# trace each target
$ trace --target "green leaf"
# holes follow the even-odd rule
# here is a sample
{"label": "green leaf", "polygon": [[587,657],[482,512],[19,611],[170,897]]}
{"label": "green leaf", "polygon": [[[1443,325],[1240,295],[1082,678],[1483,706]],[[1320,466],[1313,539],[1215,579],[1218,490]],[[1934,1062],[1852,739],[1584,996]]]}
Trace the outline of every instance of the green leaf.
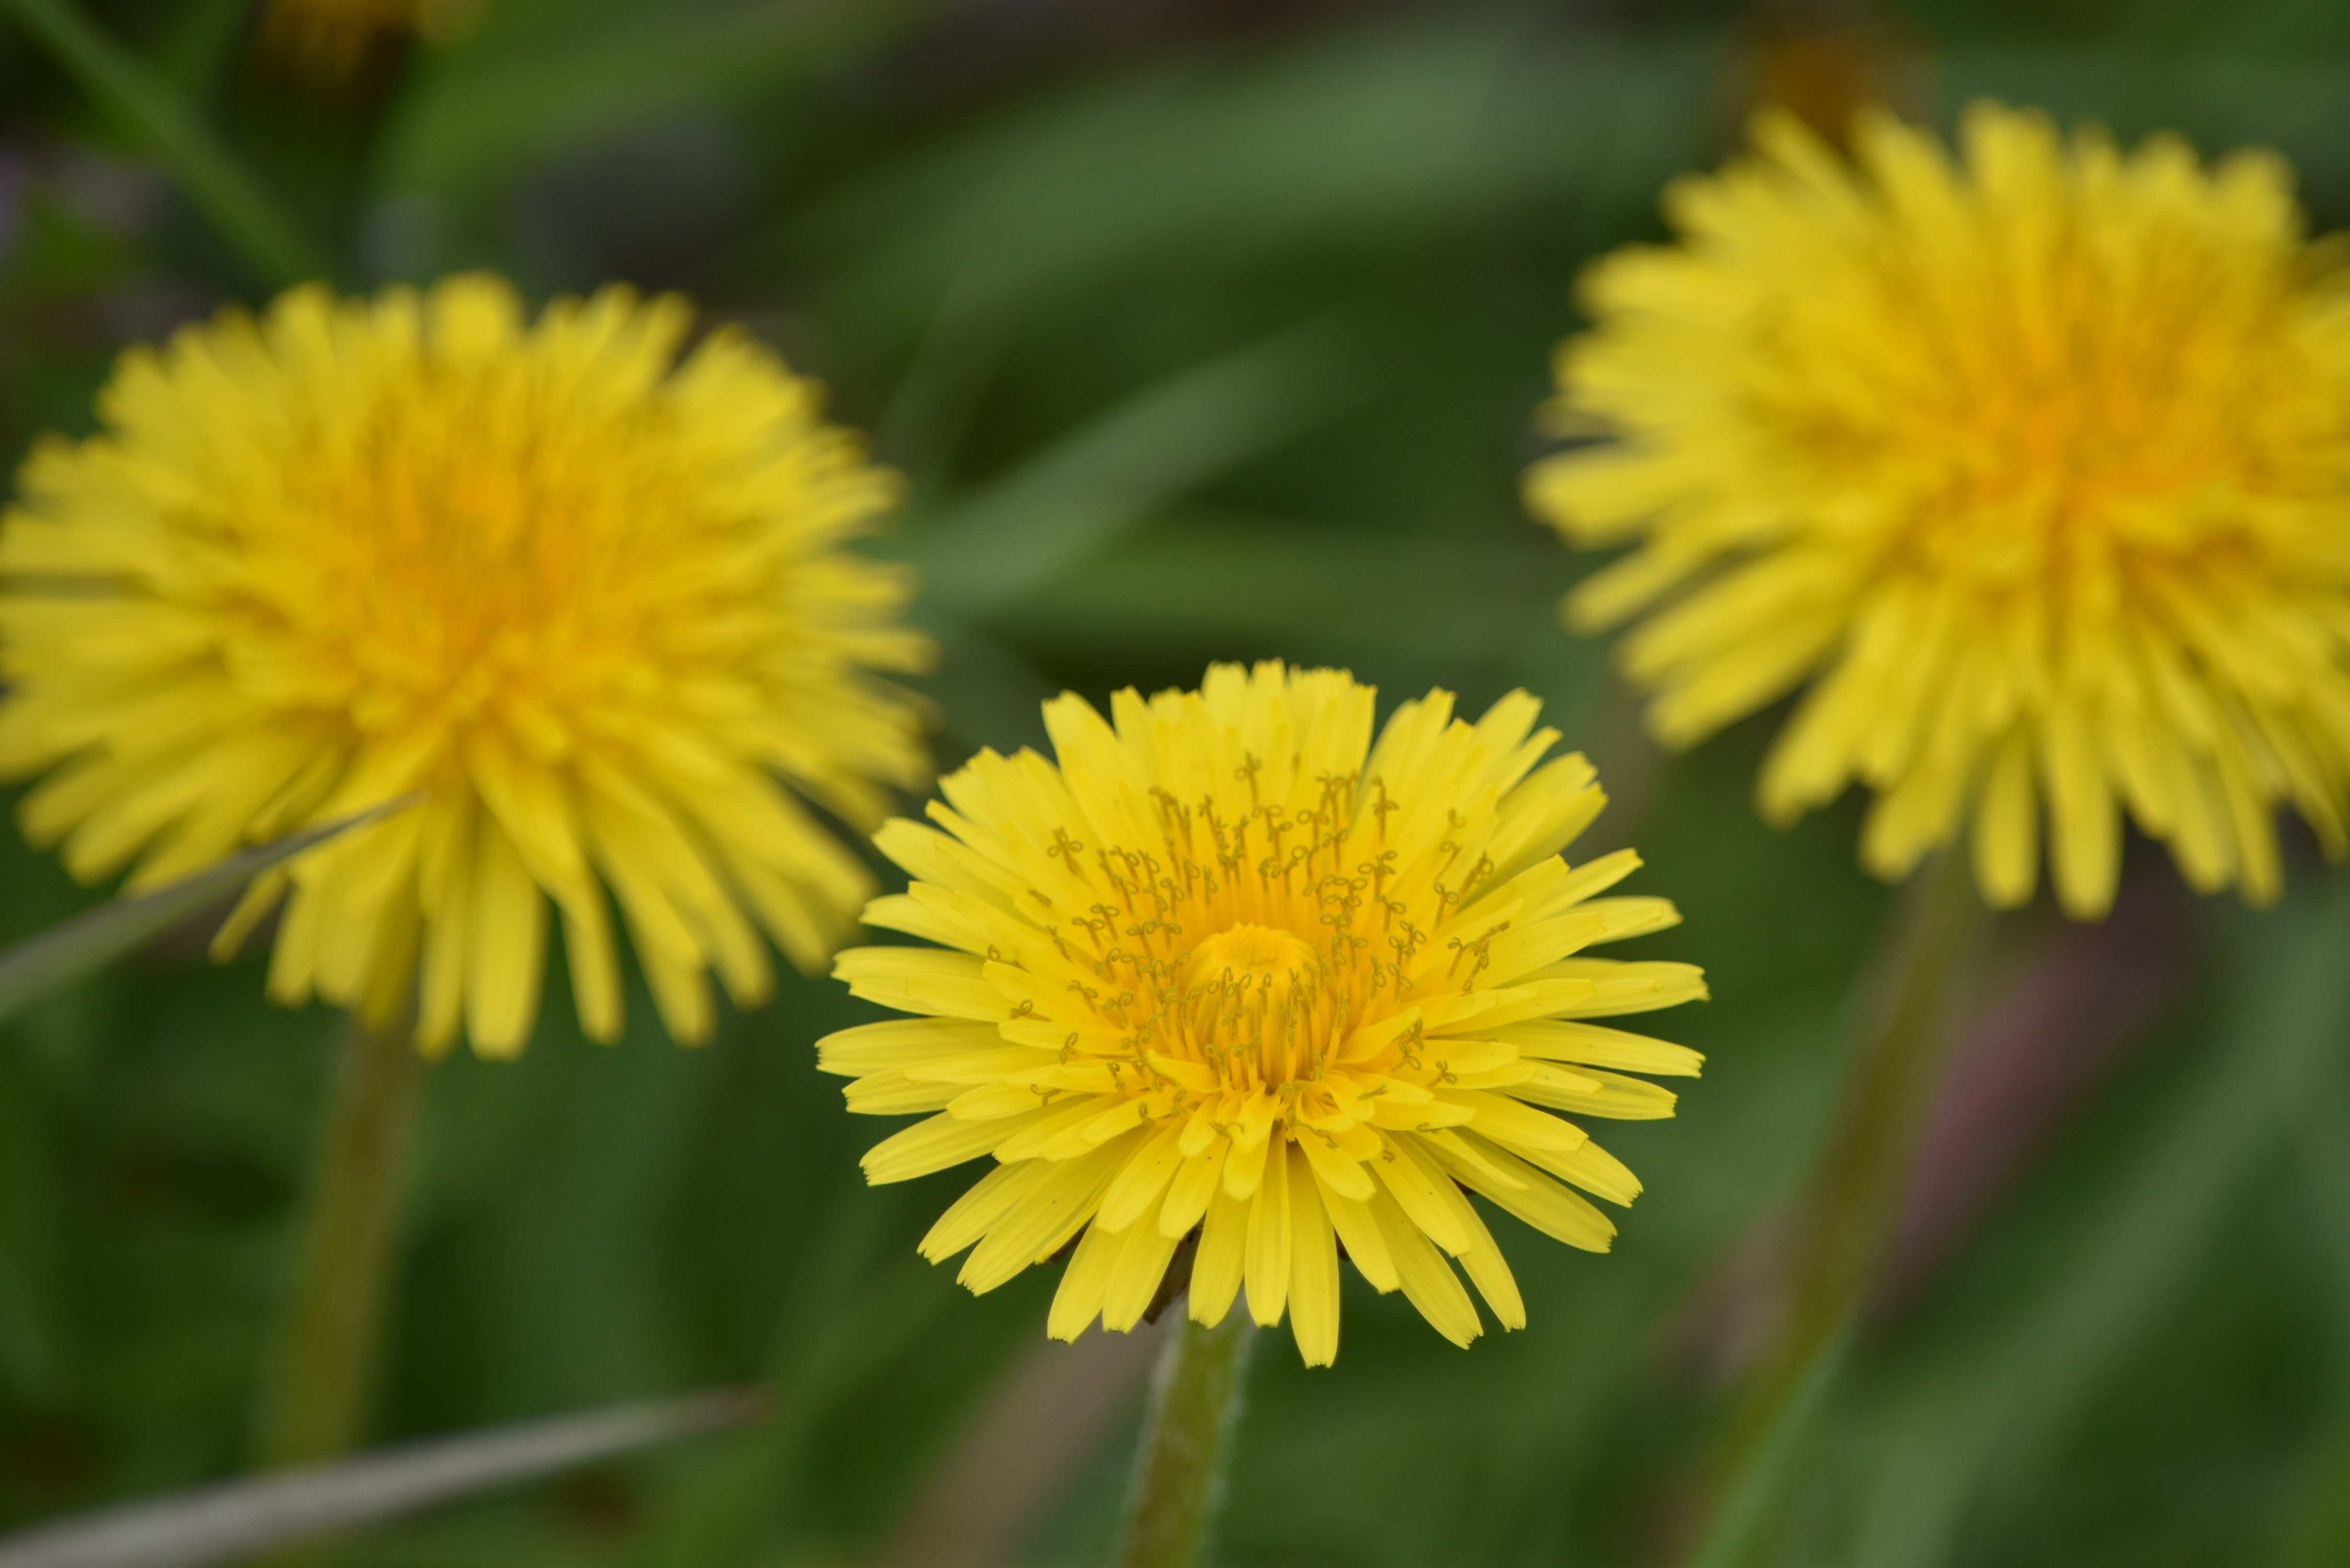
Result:
{"label": "green leaf", "polygon": [[[2350,1401],[2345,1401],[2337,1365],[2332,1410],[2293,1496],[2283,1508],[2280,1542],[2272,1568],[2332,1568],[2350,1559]],[[2334,1297],[2332,1323],[2350,1324],[2350,1099],[2337,1084],[2334,1094],[2308,1102],[2300,1129],[2298,1171],[2306,1198],[2317,1250],[2330,1274]]]}
{"label": "green leaf", "polygon": [[[1229,648],[1270,647],[1342,661],[1371,653],[1429,659],[1492,657],[1526,638],[1529,627],[1548,641],[1552,608],[1573,570],[1565,554],[1529,526],[1518,536],[1477,533],[1378,533],[1344,524],[1317,524],[1273,514],[1236,514],[1186,511],[1166,513],[1065,573],[1052,587],[1019,601],[1017,623],[1033,634],[1097,647],[1184,647],[1207,639]],[[1595,651],[1601,644],[1559,641],[1568,654]]]}
{"label": "green leaf", "polygon": [[775,93],[780,86],[898,34],[924,14],[919,0],[847,4],[838,0],[768,0],[712,9],[679,7],[619,17],[581,16],[570,4],[518,11],[513,21],[494,6],[476,36],[425,64],[420,83],[403,96],[385,133],[377,182],[388,193],[425,195],[462,202],[490,195],[528,166],[669,113],[705,109],[715,101]]}
{"label": "green leaf", "polygon": [[783,225],[823,252],[848,255],[827,318],[906,322],[952,288],[994,309],[1042,302],[1170,255],[1193,267],[1343,244],[1387,250],[1399,233],[1456,234],[1480,213],[1627,176],[1644,192],[1703,149],[1703,126],[1690,106],[1719,74],[1718,48],[1709,40],[1630,43],[1586,35],[1568,47],[1461,8],[1463,19],[1367,28],[1319,47],[1146,65],[1072,91],[1034,96],[1004,114],[895,161]]}
{"label": "green leaf", "polygon": [[764,1417],[767,1401],[754,1390],[723,1389],[664,1400],[625,1404],[369,1454],[342,1463],[213,1488],[110,1511],[0,1541],[0,1568],[191,1568],[247,1557],[532,1480],[636,1449],[745,1425]]}
{"label": "green leaf", "polygon": [[57,1167],[51,1101],[15,1054],[0,1054],[0,1386],[21,1398],[57,1401],[65,1389],[67,1318],[60,1306],[59,1254],[55,1225]]}
{"label": "green leaf", "polygon": [[933,740],[941,771],[951,771],[983,745],[1008,754],[1024,746],[1048,750],[1050,743],[1042,721],[1042,705],[1060,694],[1061,686],[1037,670],[1014,651],[951,622],[933,628],[941,650],[938,668],[925,680],[924,688],[944,712],[944,733]]}
{"label": "green leaf", "polygon": [[327,275],[332,271],[323,254],[264,187],[189,110],[166,80],[94,25],[68,0],[9,0],[20,22],[136,145],[163,164],[196,207],[265,282],[280,286]]}
{"label": "green leaf", "polygon": [[2224,1023],[2200,1081],[2187,1085],[2172,1114],[2144,1140],[2140,1158],[2067,1255],[2071,1266],[2012,1316],[2001,1334],[1958,1359],[1946,1375],[1913,1395],[1873,1446],[1880,1457],[1876,1492],[1849,1561],[1873,1568],[1928,1568],[1954,1559],[1961,1529],[1975,1511],[2012,1510],[2064,1438],[2085,1406],[2175,1303],[2219,1234],[2230,1203],[2321,1082],[2350,1022],[2350,994],[2340,956],[2350,945],[2350,883],[2334,877],[2319,896],[2247,921],[2236,966],[2237,1012]]}
{"label": "green leaf", "polygon": [[1326,317],[1155,384],[930,524],[909,525],[894,546],[921,572],[925,607],[960,619],[981,617],[1048,580],[1173,497],[1281,443],[1340,410],[1364,390],[1340,317]]}
{"label": "green leaf", "polygon": [[1944,849],[1917,873],[1907,894],[1907,912],[1874,961],[1885,1002],[1873,1009],[1857,1045],[1835,1123],[1819,1152],[1801,1209],[1788,1306],[1721,1430],[1721,1495],[1692,1562],[1699,1568],[1731,1568],[1752,1560],[1821,1409],[1827,1402],[1880,1270],[1951,1040],[1953,999],[1972,988],[1991,920],[1964,858]]}
{"label": "green leaf", "polygon": [[113,901],[66,922],[0,955],[0,1023],[5,1023],[27,1004],[120,957],[189,916],[239,889],[257,875],[337,835],[420,802],[421,795],[408,795],[242,853],[188,877],[140,896]]}
{"label": "green leaf", "polygon": [[905,1200],[874,1192],[853,1177],[836,1187],[826,1202],[772,1328],[761,1378],[776,1412],[775,1419],[738,1438],[702,1466],[652,1523],[627,1561],[649,1568],[691,1563],[699,1568],[734,1568],[761,1559],[760,1546],[798,1521],[815,1452],[841,1408],[880,1380],[960,1303],[957,1288],[911,1251],[882,1254]]}

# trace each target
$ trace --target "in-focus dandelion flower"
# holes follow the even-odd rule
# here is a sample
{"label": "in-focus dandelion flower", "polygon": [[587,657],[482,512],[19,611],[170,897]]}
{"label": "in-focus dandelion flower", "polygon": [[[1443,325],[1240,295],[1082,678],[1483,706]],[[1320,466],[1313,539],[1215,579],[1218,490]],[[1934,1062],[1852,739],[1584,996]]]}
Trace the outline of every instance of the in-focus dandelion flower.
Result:
{"label": "in-focus dandelion flower", "polygon": [[1617,254],[1585,280],[1595,330],[1561,350],[1562,428],[1607,430],[1618,439],[1553,458],[1530,475],[1532,504],[1579,544],[1640,543],[1570,599],[1572,619],[1596,628],[1646,614],[1622,649],[1630,675],[1657,691],[1651,723],[1668,743],[1686,744],[1810,681],[1759,785],[1764,813],[1783,821],[1862,781],[1877,792],[1862,850],[1872,869],[1895,877],[1970,824],[1977,881],[1993,904],[2021,903],[2036,886],[2043,830],[2056,892],[2068,912],[2095,918],[2114,898],[2124,812],[2168,846],[2193,886],[2272,898],[2280,882],[2274,810],[2289,800],[2338,853],[2350,753],[2350,286],[2336,253],[2306,244],[2286,168],[2272,156],[2240,153],[2207,171],[2176,139],[2158,138],[2125,156],[2094,130],[2064,138],[2042,116],[1981,105],[1969,111],[1957,165],[1932,137],[1876,115],[1856,126],[1855,167],[1783,116],[1759,121],[1757,155],[1669,192],[1678,244]]}
{"label": "in-focus dandelion flower", "polygon": [[895,621],[906,582],[838,547],[893,500],[894,481],[817,416],[817,393],[749,339],[721,331],[677,362],[691,313],[676,298],[642,303],[622,289],[553,305],[533,324],[503,282],[476,275],[357,303],[299,288],[256,320],[234,313],[123,359],[99,401],[100,433],[36,449],[0,536],[1,769],[50,774],[23,803],[23,826],[88,879],[135,863],[133,889],[187,874],[239,847],[415,791],[425,804],[333,840],[255,888],[223,935],[232,943],[288,888],[269,988],[288,1003],[317,994],[386,1020],[415,995],[421,1044],[443,1048],[462,1027],[481,1053],[518,1051],[536,1018],[552,898],[585,1032],[610,1039],[621,1025],[622,983],[608,886],[671,1033],[690,1042],[712,1028],[709,968],[744,1005],[770,986],[763,928],[802,967],[820,966],[872,888],[861,862],[795,798],[795,791],[867,827],[887,810],[885,788],[926,778],[912,701],[867,672],[919,666],[928,646]]}
{"label": "in-focus dandelion flower", "polygon": [[1205,1324],[1222,1321],[1243,1283],[1254,1320],[1271,1325],[1286,1311],[1306,1362],[1330,1363],[1339,1344],[1339,1246],[1378,1291],[1400,1289],[1444,1335],[1466,1345],[1481,1320],[1447,1257],[1457,1262],[1505,1328],[1525,1322],[1512,1271],[1464,1188],[1571,1246],[1605,1251],[1615,1227],[1571,1187],[1628,1204],[1640,1184],[1558,1110],[1607,1118],[1670,1116],[1674,1096],[1630,1074],[1694,1075],[1696,1053],[1586,1021],[1668,1006],[1704,994],[1693,966],[1582,957],[1590,946],[1676,924],[1673,906],[1657,898],[1599,897],[1639,864],[1627,849],[1572,867],[1559,853],[1605,804],[1579,754],[1543,763],[1556,732],[1534,729],[1539,704],[1520,691],[1468,724],[1441,691],[1400,708],[1373,743],[1373,692],[1341,671],[1211,667],[1200,692],[1118,693],[1111,723],[1073,695],[1045,710],[1058,759],[984,753],[943,783],[931,827],[893,820],[877,841],[915,880],[867,909],[865,920],[941,944],[852,949],[837,966],[856,994],[921,1017],[854,1028],[820,1043],[822,1066],[850,1076],[849,1108],[874,1114],[935,1112],[865,1156],[872,1181],[899,1181],[991,1155],[995,1163],[920,1243],[934,1262],[972,1248],[959,1278],[975,1293],[992,1289],[1076,1240],[1049,1317],[1053,1335],[1131,1328],[1152,1303],[1180,1244],[1197,1231],[1189,1311]]}

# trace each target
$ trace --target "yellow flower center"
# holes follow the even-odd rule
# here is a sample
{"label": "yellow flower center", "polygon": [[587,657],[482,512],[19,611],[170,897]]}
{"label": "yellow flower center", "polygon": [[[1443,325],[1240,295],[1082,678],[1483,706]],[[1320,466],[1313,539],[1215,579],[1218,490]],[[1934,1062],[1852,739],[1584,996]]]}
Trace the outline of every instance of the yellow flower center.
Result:
{"label": "yellow flower center", "polygon": [[1320,967],[1320,955],[1306,942],[1290,932],[1251,923],[1244,923],[1208,938],[1191,955],[1188,964],[1195,987],[1220,982],[1246,989],[1253,983],[1260,992],[1279,989],[1284,991]]}
{"label": "yellow flower center", "polygon": [[1244,922],[1208,939],[1180,965],[1182,993],[1166,1031],[1175,1056],[1210,1065],[1226,1089],[1274,1085],[1316,1076],[1330,1045],[1336,1006],[1333,971],[1322,953],[1292,932]]}
{"label": "yellow flower center", "polygon": [[1458,992],[1476,977],[1493,931],[1475,942],[1454,941],[1449,965],[1430,973],[1429,934],[1492,869],[1447,839],[1409,875],[1399,875],[1389,816],[1410,817],[1375,778],[1366,788],[1377,804],[1357,819],[1357,780],[1347,776],[1324,779],[1314,806],[1288,811],[1269,805],[1231,813],[1206,797],[1188,806],[1162,794],[1156,800],[1159,843],[1090,849],[1063,829],[1054,851],[1088,888],[1088,908],[1067,922],[1064,951],[1085,966],[1084,1005],[1120,1043],[1115,1051],[1144,1070],[1123,1079],[1127,1092],[1149,1101],[1152,1116],[1187,1116],[1197,1096],[1218,1098],[1233,1116],[1256,1127],[1367,1115],[1367,1098],[1412,1055],[1416,1036],[1403,1030],[1356,1060],[1341,1053],[1364,1027],[1403,1012],[1419,983]]}
{"label": "yellow flower center", "polygon": [[[2013,587],[2115,592],[2114,572],[2198,570],[2242,555],[2248,528],[2235,498],[2271,487],[2325,415],[2311,404],[2326,389],[2294,320],[2305,295],[2284,246],[2256,246],[2192,213],[2142,215],[2128,244],[2097,247],[2052,234],[2001,251],[1960,254],[1860,246],[1826,266],[1849,268],[1844,284],[1805,279],[1805,297],[1763,336],[1778,374],[1757,396],[1758,410],[1803,456],[1808,493],[1860,482],[1878,488],[1878,512],[1811,520],[1815,532],[1889,525],[1886,540],[1921,568],[1970,579],[1994,592]],[[1866,331],[1852,331],[1857,303],[1866,302]]]}
{"label": "yellow flower center", "polygon": [[[338,440],[292,452],[265,524],[288,545],[253,607],[269,655],[252,661],[249,676],[272,684],[291,680],[365,732],[447,746],[486,726],[546,763],[561,760],[628,713],[664,700],[754,710],[753,668],[725,661],[727,649],[771,650],[791,636],[773,612],[785,587],[762,552],[743,549],[752,517],[716,514],[680,460],[677,431],[657,408],[548,407],[494,363],[438,372],[431,398],[393,384]],[[731,546],[726,579],[695,551]]]}

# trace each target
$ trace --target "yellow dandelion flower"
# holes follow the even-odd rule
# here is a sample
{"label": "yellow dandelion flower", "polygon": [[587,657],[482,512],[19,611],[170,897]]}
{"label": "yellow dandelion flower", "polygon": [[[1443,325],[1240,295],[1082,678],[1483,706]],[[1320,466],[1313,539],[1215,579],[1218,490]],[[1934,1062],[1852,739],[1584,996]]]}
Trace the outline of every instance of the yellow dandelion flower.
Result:
{"label": "yellow dandelion flower", "polygon": [[2284,165],[2267,154],[2239,153],[2208,171],[2174,138],[2121,153],[2095,130],[2064,138],[2040,115],[1981,105],[1968,111],[1957,165],[1932,137],[1877,114],[1857,124],[1852,165],[1784,116],[1758,121],[1758,155],[1669,192],[1678,244],[1608,257],[1584,284],[1596,330],[1561,349],[1559,415],[1619,438],[1550,459],[1529,476],[1531,504],[1578,544],[1641,543],[1569,600],[1571,619],[1598,628],[1647,612],[1622,649],[1629,675],[1656,691],[1651,723],[1667,743],[1686,744],[1815,679],[1772,754],[1758,790],[1765,815],[1783,822],[1861,782],[1876,791],[1862,852],[1874,871],[1898,877],[1970,821],[1977,882],[1994,905],[2022,903],[2038,882],[2043,810],[2054,888],[2069,913],[2095,918],[2114,898],[2125,808],[2204,891],[2236,883],[2256,902],[2279,890],[2275,805],[2288,799],[2338,852],[2350,752],[2350,286],[2335,253],[2307,244]]}
{"label": "yellow dandelion flower", "polygon": [[424,805],[333,840],[255,888],[223,936],[231,944],[290,887],[268,983],[284,1002],[320,996],[389,1019],[415,991],[420,1044],[442,1049],[462,1026],[483,1054],[518,1051],[535,1021],[552,897],[586,1033],[608,1040],[622,1022],[609,886],[671,1033],[691,1042],[711,1029],[710,966],[742,1004],[763,998],[771,981],[754,919],[803,967],[820,966],[872,887],[861,862],[795,799],[794,790],[868,827],[886,811],[885,784],[916,786],[926,776],[911,701],[865,672],[918,667],[928,645],[895,622],[906,582],[838,548],[894,498],[895,483],[818,417],[818,393],[745,337],[721,331],[677,362],[691,312],[674,297],[643,304],[622,289],[555,304],[532,324],[504,283],[473,275],[359,303],[308,286],[283,296],[258,322],[235,312],[123,358],[100,400],[101,433],[35,450],[0,535],[0,771],[51,774],[23,803],[23,826],[86,879],[136,863],[132,889],[186,874],[241,846],[420,790]]}
{"label": "yellow dandelion flower", "polygon": [[380,47],[405,36],[445,37],[473,12],[473,0],[269,0],[260,32],[263,46],[304,72],[330,81],[348,77]]}
{"label": "yellow dandelion flower", "polygon": [[991,1154],[996,1162],[921,1241],[933,1262],[972,1248],[958,1277],[975,1293],[991,1290],[1076,1240],[1049,1317],[1054,1336],[1131,1328],[1153,1301],[1180,1242],[1197,1230],[1189,1311],[1201,1324],[1221,1322],[1243,1283],[1258,1324],[1289,1318],[1306,1362],[1329,1364],[1338,1346],[1338,1247],[1381,1293],[1400,1288],[1442,1334],[1465,1345],[1481,1319],[1446,1258],[1456,1259],[1504,1328],[1525,1322],[1512,1272],[1463,1187],[1571,1246],[1606,1251],[1614,1225],[1565,1182],[1621,1205],[1640,1190],[1631,1172],[1551,1108],[1606,1117],[1669,1116],[1674,1096],[1630,1074],[1695,1075],[1696,1053],[1586,1021],[1674,1005],[1705,993],[1694,966],[1580,957],[1587,947],[1676,924],[1662,898],[1598,897],[1639,864],[1627,849],[1572,867],[1559,854],[1605,800],[1581,755],[1541,763],[1557,732],[1533,729],[1539,703],[1514,692],[1473,724],[1455,720],[1448,692],[1403,705],[1373,744],[1374,692],[1341,671],[1213,666],[1198,692],[1118,693],[1111,723],[1074,695],[1045,707],[1058,761],[984,753],[943,783],[931,827],[893,820],[876,840],[915,880],[866,909],[866,921],[941,944],[851,949],[836,969],[857,995],[920,1017],[852,1028],[820,1043],[822,1067],[851,1077],[849,1108],[871,1114],[938,1113],[883,1141],[863,1161],[873,1182],[901,1181]]}

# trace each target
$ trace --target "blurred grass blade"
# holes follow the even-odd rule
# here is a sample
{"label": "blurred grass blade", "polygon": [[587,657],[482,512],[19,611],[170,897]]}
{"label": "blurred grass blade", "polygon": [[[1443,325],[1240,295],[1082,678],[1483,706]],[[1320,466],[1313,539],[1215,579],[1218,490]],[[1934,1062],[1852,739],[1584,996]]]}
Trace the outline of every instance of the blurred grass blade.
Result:
{"label": "blurred grass blade", "polygon": [[2350,1419],[2336,1417],[2324,1439],[2295,1497],[2288,1502],[2282,1542],[2273,1560],[2273,1568],[2337,1568],[2350,1558]]}
{"label": "blurred grass blade", "polygon": [[1935,855],[1913,877],[1904,917],[1876,961],[1870,1018],[1856,1050],[1839,1107],[1803,1202],[1788,1310],[1716,1438],[1711,1520],[1690,1561],[1698,1568],[1732,1568],[1750,1558],[1795,1469],[1795,1459],[1859,1322],[1872,1282],[1878,1278],[1953,1031],[1955,1003],[1970,992],[1990,922],[1965,857],[1947,850]]}
{"label": "blurred grass blade", "polygon": [[260,1480],[234,1483],[158,1502],[138,1504],[0,1542],[0,1568],[192,1568],[275,1550],[653,1445],[748,1424],[765,1415],[766,1402],[754,1390],[728,1389],[559,1417],[369,1455],[347,1462]]}
{"label": "blurred grass blade", "polygon": [[1866,1568],[1933,1568],[1956,1558],[1961,1532],[1975,1511],[2012,1508],[2064,1439],[2082,1408],[2185,1291],[2256,1163],[2275,1152],[2278,1138],[2320,1085],[2350,1022],[2350,984],[2340,956],[2350,948],[2350,882],[2336,878],[2296,910],[2249,916],[2238,931],[2233,971],[2239,1002],[2199,1081],[2188,1085],[2174,1112],[2146,1137],[2138,1161],[2069,1254],[2073,1265],[1998,1338],[1966,1358],[1947,1380],[1919,1394],[1906,1420],[1875,1446],[1882,1455],[1875,1498],[1848,1561]]}
{"label": "blurred grass blade", "polygon": [[2345,1386],[2339,1358],[2350,1321],[2350,1095],[2339,1081],[2329,1094],[2311,1098],[2303,1107],[2298,1150],[2301,1180],[2312,1220],[2315,1250],[2332,1276],[2336,1361],[2330,1413],[2294,1491],[2282,1508],[2279,1548],[2272,1562],[2274,1568],[2333,1568],[2350,1560],[2350,1386]]}
{"label": "blurred grass blade", "polygon": [[[1350,521],[1323,522],[1263,511],[1239,514],[1182,505],[1159,510],[1148,524],[1063,573],[1053,591],[1021,603],[1020,626],[1100,647],[1191,649],[1204,638],[1222,646],[1277,647],[1344,663],[1378,657],[1440,659],[1505,658],[1539,628],[1544,660],[1598,662],[1607,648],[1596,639],[1550,639],[1546,625],[1574,567],[1555,543],[1532,528],[1499,538],[1466,528],[1440,534],[1367,530]],[[956,670],[950,647],[933,683]]]}
{"label": "blurred grass blade", "polygon": [[190,113],[165,79],[107,36],[68,0],[6,0],[16,15],[60,65],[133,141],[165,166],[191,201],[263,280],[277,287],[329,275],[324,256],[253,175]]}
{"label": "blurred grass blade", "polygon": [[132,950],[192,914],[240,889],[255,877],[327,839],[386,815],[416,805],[423,797],[413,794],[244,852],[182,880],[133,898],[110,901],[0,954],[0,1023],[4,1023],[25,1006]]}
{"label": "blurred grass blade", "polygon": [[1355,369],[1342,317],[1328,317],[1168,379],[1097,419],[1040,457],[925,525],[909,525],[897,546],[921,571],[926,605],[965,619],[980,616],[1037,587],[1165,502],[1297,434],[1367,390]]}
{"label": "blurred grass blade", "polygon": [[667,115],[701,112],[729,100],[775,98],[806,78],[896,40],[931,12],[931,0],[777,0],[715,8],[668,7],[598,17],[565,0],[534,6],[491,5],[471,36],[426,63],[416,82],[393,107],[380,156],[378,183],[386,192],[466,203],[496,194],[528,167],[621,135]]}
{"label": "blurred grass blade", "polygon": [[885,334],[923,318],[931,303],[958,286],[987,311],[1037,309],[1119,285],[1171,254],[1214,266],[1342,246],[1382,249],[1402,234],[1462,234],[1495,212],[1557,199],[1566,212],[1601,210],[1627,194],[1644,214],[1658,183],[1709,155],[1703,117],[1689,111],[1720,78],[1719,46],[1700,34],[1628,42],[1595,31],[1561,42],[1562,29],[1529,27],[1493,7],[1456,6],[1353,29],[1320,47],[1239,50],[1225,58],[1156,60],[1068,91],[1033,95],[879,168],[807,210],[789,213],[769,244],[778,255],[813,250],[838,259],[821,316]]}
{"label": "blurred grass blade", "polygon": [[926,680],[926,689],[945,714],[943,732],[933,740],[941,767],[958,765],[982,745],[1009,754],[1024,745],[1042,749],[1050,744],[1042,719],[1043,705],[1060,693],[1062,685],[1042,673],[1018,653],[951,622],[932,628],[941,650],[938,666]]}
{"label": "blurred grass blade", "polygon": [[1715,1505],[1715,1514],[1690,1560],[1691,1568],[1735,1568],[1751,1560],[1790,1487],[1794,1484],[1852,1354],[1856,1334],[1848,1324],[1808,1358],[1764,1428],[1756,1435],[1753,1449],[1728,1481]]}
{"label": "blurred grass blade", "polygon": [[901,1213],[902,1199],[880,1198],[855,1178],[836,1190],[772,1328],[761,1376],[776,1417],[704,1464],[625,1561],[644,1568],[737,1568],[771,1560],[809,1507],[820,1442],[844,1405],[887,1376],[955,1307],[960,1289],[910,1251],[890,1256],[877,1271],[870,1267]]}

